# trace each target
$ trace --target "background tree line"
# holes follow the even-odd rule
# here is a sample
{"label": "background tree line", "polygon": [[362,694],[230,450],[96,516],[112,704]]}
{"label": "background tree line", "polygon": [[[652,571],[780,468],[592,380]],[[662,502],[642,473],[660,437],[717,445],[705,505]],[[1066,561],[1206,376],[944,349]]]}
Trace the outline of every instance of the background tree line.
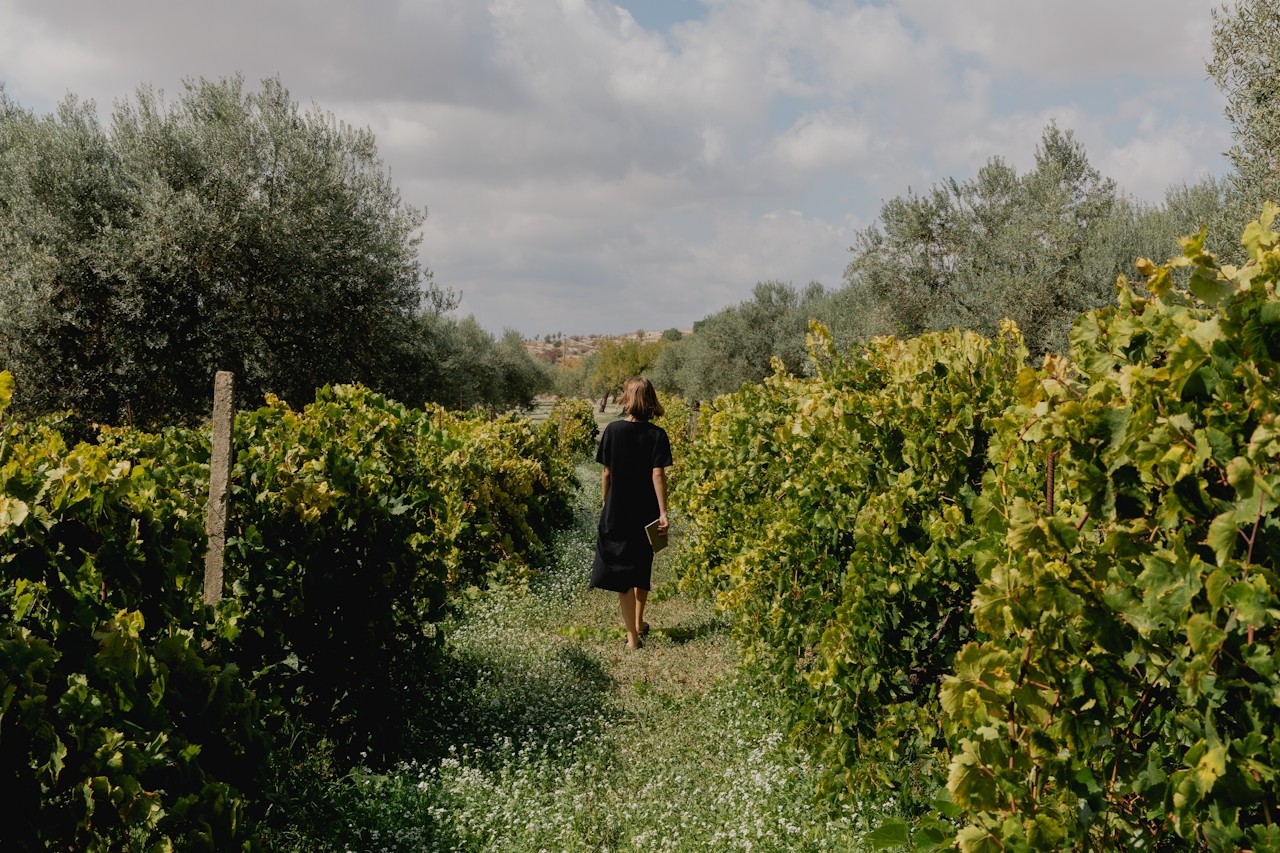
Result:
{"label": "background tree line", "polygon": [[856,235],[842,287],[830,291],[814,281],[801,290],[786,282],[770,281],[757,283],[751,299],[703,318],[688,337],[663,350],[651,375],[663,390],[703,400],[768,376],[775,358],[793,375],[805,370],[805,336],[810,318],[827,324],[841,349],[879,335],[913,336],[929,331],[963,328],[994,335],[1002,318],[1012,318],[1022,330],[1033,358],[1065,350],[1070,323],[1082,312],[1112,302],[1117,275],[1132,272],[1135,258],[1166,256],[1180,237],[1229,218],[1229,185],[1210,178],[1170,189],[1161,205],[1145,204],[1123,195],[1112,180],[1103,178],[1089,163],[1083,147],[1070,132],[1051,125],[1045,129],[1031,169],[1022,174],[1000,158],[992,158],[970,180],[949,179],[921,193],[910,191],[883,204],[878,221]]}
{"label": "background tree line", "polygon": [[454,318],[455,296],[436,286],[418,258],[419,230],[426,212],[403,203],[378,156],[372,132],[347,126],[317,109],[301,110],[275,78],[251,92],[237,79],[191,81],[171,103],[147,86],[116,105],[109,123],[100,122],[95,106],[68,96],[52,115],[35,115],[0,92],[0,365],[14,372],[27,410],[71,409],[94,422],[151,424],[206,412],[213,371],[233,370],[244,399],[260,400],[270,392],[296,405],[312,399],[317,386],[340,382],[363,382],[414,404],[431,401],[459,407],[527,405],[548,380],[511,333],[497,340],[472,320]]}
{"label": "background tree line", "polygon": [[1241,0],[1213,12],[1213,54],[1207,70],[1226,97],[1235,143],[1228,155],[1234,170],[1221,180],[1206,177],[1169,188],[1161,204],[1144,203],[1129,196],[1091,165],[1084,148],[1071,131],[1051,124],[1044,130],[1031,169],[1021,174],[1002,159],[994,156],[970,179],[949,178],[920,193],[912,190],[883,204],[877,221],[856,235],[841,287],[830,291],[814,281],[801,290],[781,281],[760,282],[750,299],[703,318],[689,336],[664,349],[652,368],[653,378],[662,390],[704,400],[768,376],[774,358],[794,375],[804,369],[805,332],[810,318],[826,323],[841,349],[879,335],[913,336],[928,331],[963,328],[994,335],[1002,318],[1012,318],[1023,332],[1033,361],[1050,352],[1066,352],[1069,326],[1081,312],[1113,303],[1117,275],[1132,274],[1137,257],[1161,258],[1176,250],[1178,239],[1207,227],[1210,247],[1227,261],[1240,261],[1242,247],[1218,238],[1239,233],[1266,201],[1280,198],[1280,0]]}

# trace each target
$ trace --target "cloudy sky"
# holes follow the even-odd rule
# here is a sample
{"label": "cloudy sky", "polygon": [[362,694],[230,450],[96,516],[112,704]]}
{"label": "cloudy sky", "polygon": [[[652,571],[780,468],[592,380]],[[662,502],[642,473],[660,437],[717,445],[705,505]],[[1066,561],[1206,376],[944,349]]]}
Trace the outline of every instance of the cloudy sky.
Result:
{"label": "cloudy sky", "polygon": [[874,222],[883,201],[951,176],[965,179],[993,155],[1026,169],[1046,123],[1073,130],[1098,168],[1134,197],[1159,202],[1167,185],[1225,172],[1229,135],[1220,96],[1206,77],[1213,0],[404,0],[0,0],[0,77],[10,98],[45,112],[70,91],[105,109],[144,82],[175,93],[185,78],[244,75],[251,84],[277,74],[295,98],[374,131],[384,160],[407,202],[429,209],[421,253],[439,284],[462,294],[462,308],[494,333],[511,326],[528,335],[678,328],[746,297],[761,279],[840,286],[853,232]]}

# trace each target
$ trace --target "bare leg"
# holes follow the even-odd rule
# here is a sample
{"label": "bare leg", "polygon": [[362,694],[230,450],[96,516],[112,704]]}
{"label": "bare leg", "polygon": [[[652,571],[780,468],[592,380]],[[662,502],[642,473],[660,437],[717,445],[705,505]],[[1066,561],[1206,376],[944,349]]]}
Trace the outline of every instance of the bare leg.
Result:
{"label": "bare leg", "polygon": [[643,635],[648,625],[643,618],[649,590],[637,587],[634,590],[636,602],[635,606],[637,630]]}
{"label": "bare leg", "polygon": [[639,627],[636,621],[637,606],[636,601],[636,590],[634,589],[619,593],[619,598],[623,621],[627,634],[627,646],[631,648],[639,648],[641,644],[639,633]]}

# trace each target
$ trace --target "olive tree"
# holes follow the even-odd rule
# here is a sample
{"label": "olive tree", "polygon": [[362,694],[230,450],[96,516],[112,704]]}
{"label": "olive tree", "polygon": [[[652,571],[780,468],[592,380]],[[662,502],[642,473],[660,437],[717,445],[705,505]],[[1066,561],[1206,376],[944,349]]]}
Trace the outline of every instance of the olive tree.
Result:
{"label": "olive tree", "polygon": [[779,359],[787,371],[797,373],[803,370],[807,361],[805,333],[809,319],[819,317],[825,294],[821,284],[813,281],[801,292],[787,282],[761,281],[753,287],[752,298],[721,310],[694,324],[693,333],[668,344],[658,357],[653,369],[654,382],[663,390],[697,400],[703,400],[736,390],[744,384],[761,380],[771,372],[774,358]]}
{"label": "olive tree", "polygon": [[929,330],[963,327],[994,334],[1002,317],[1011,317],[1019,324],[1033,353],[1064,349],[1070,321],[1080,312],[1111,301],[1116,274],[1129,268],[1134,260],[1122,247],[1129,213],[1112,180],[1103,178],[1089,163],[1083,149],[1070,132],[1049,125],[1037,149],[1034,168],[1021,176],[1000,158],[993,158],[969,181],[948,180],[923,194],[909,193],[884,204],[878,223],[858,234],[846,276],[847,285],[862,290],[887,323],[880,333],[913,334]]}
{"label": "olive tree", "polygon": [[426,213],[403,202],[380,161],[372,132],[346,125],[316,108],[301,109],[277,78],[250,92],[238,77],[219,81],[191,80],[173,101],[146,85],[115,106],[109,122],[100,121],[95,105],[70,96],[50,115],[36,115],[0,93],[0,365],[12,370],[21,386],[19,397],[32,410],[71,408],[96,421],[152,421],[204,411],[214,370],[232,370],[247,400],[272,392],[296,404],[310,400],[318,384],[359,380],[392,392],[422,384],[413,369],[419,317],[451,309],[453,296],[436,288],[418,259],[418,230]]}
{"label": "olive tree", "polygon": [[1237,194],[1238,216],[1241,223],[1252,220],[1264,201],[1280,202],[1280,0],[1240,0],[1213,11],[1213,56],[1208,65],[1209,74],[1226,98],[1226,115],[1233,127],[1234,145],[1228,153],[1235,170],[1232,182]]}

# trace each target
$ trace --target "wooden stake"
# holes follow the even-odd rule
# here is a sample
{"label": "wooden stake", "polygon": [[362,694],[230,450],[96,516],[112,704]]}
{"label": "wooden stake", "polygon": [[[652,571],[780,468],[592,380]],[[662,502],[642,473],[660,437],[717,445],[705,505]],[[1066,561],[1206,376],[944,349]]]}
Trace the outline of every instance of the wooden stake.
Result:
{"label": "wooden stake", "polygon": [[1054,515],[1055,464],[1056,462],[1056,454],[1051,451],[1047,454],[1046,485],[1046,506],[1048,515]]}
{"label": "wooden stake", "polygon": [[229,485],[233,458],[232,441],[234,374],[220,370],[215,376],[210,474],[210,490],[207,508],[206,527],[208,538],[208,549],[206,553],[203,597],[206,604],[213,605],[221,601],[224,584],[223,555],[226,539],[226,531],[229,501]]}

